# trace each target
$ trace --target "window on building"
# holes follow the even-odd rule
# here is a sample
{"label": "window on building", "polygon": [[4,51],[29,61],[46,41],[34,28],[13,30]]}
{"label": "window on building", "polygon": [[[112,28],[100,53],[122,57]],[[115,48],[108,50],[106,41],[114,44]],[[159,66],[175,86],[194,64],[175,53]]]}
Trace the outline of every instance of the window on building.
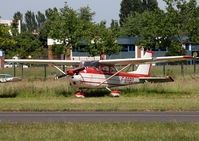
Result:
{"label": "window on building", "polygon": [[135,51],[135,45],[129,45],[129,51]]}
{"label": "window on building", "polygon": [[188,50],[189,50],[189,43],[186,43],[185,45],[185,49]]}
{"label": "window on building", "polygon": [[128,45],[121,45],[122,49],[120,50],[123,52],[128,52]]}

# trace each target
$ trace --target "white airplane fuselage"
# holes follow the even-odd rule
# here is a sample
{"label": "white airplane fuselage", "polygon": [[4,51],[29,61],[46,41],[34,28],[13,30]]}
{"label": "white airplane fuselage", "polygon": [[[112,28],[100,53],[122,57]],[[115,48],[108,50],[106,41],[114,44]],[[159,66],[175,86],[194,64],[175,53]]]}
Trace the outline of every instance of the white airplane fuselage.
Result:
{"label": "white airplane fuselage", "polygon": [[105,73],[100,70],[97,70],[93,68],[88,68],[81,71],[77,74],[72,75],[74,76],[69,76],[69,79],[72,86],[80,88],[101,88],[112,87],[123,86],[138,83],[140,83],[139,78],[140,77],[148,77],[145,75],[141,75],[129,73],[123,72],[118,73],[116,76],[114,76],[108,80],[106,80],[114,74],[109,72]]}

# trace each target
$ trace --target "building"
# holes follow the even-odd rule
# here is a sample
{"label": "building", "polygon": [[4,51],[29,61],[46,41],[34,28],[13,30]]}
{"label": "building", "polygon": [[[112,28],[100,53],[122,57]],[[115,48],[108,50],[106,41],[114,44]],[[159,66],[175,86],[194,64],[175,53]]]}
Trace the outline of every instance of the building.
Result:
{"label": "building", "polygon": [[[145,50],[139,46],[136,46],[136,39],[137,41],[138,37],[120,37],[117,39],[118,45],[120,45],[122,48],[119,54],[110,55],[112,56],[105,55],[104,59],[114,59],[131,58],[141,58],[144,54],[144,52]],[[83,45],[79,46],[78,49],[72,51],[69,47],[70,55],[70,57],[66,58],[69,60],[99,60],[100,58],[100,56],[90,57],[88,57],[88,52],[83,51],[86,46],[86,42],[84,41],[82,41]],[[187,55],[193,56],[194,53],[198,53],[197,54],[199,58],[199,45],[196,45],[190,42],[188,42],[183,45],[183,46],[187,52]],[[48,39],[48,49],[49,47],[48,53],[49,59],[55,59],[52,56],[51,46],[55,43],[56,44],[60,44],[60,42],[55,41],[57,40]],[[166,52],[168,52],[168,48],[164,49],[166,50],[154,49],[156,50],[152,49],[150,50],[154,51],[154,57],[158,57],[165,56]],[[66,59],[62,57],[58,59]],[[187,40],[187,36],[186,39],[184,40]]]}
{"label": "building", "polygon": [[[13,22],[13,20],[0,20],[0,24],[2,24],[6,26],[11,26]],[[19,20],[17,21],[18,27],[18,32],[21,33],[21,21]],[[11,31],[10,32],[11,34]]]}
{"label": "building", "polygon": [[0,49],[0,68],[4,68],[4,66],[5,60],[4,62],[5,58],[5,52],[4,51]]}

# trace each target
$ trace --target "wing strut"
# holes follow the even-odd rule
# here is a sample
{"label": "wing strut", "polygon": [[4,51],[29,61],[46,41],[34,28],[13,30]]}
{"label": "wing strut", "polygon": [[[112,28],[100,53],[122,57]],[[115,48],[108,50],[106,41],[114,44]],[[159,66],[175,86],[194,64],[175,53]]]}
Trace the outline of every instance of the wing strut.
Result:
{"label": "wing strut", "polygon": [[58,67],[54,65],[52,65],[62,73],[64,74],[56,77],[54,78],[57,79],[67,76],[68,74],[63,71]]}
{"label": "wing strut", "polygon": [[120,70],[105,80],[98,85],[97,87],[101,86],[102,84],[110,79],[115,76],[122,71],[127,68],[131,65],[133,64],[128,64],[128,65],[124,67]]}
{"label": "wing strut", "polygon": [[54,65],[53,66],[65,75],[68,75],[58,67]]}

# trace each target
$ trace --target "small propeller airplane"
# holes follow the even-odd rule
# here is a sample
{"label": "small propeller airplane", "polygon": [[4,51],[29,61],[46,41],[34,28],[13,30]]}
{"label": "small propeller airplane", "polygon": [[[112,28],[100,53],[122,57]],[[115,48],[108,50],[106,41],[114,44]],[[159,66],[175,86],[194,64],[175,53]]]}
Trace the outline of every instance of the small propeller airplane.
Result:
{"label": "small propeller airplane", "polygon": [[[112,91],[110,88],[112,87],[123,86],[140,83],[151,82],[157,83],[162,82],[171,82],[175,81],[170,76],[164,77],[149,77],[151,68],[151,63],[171,62],[187,60],[196,59],[196,57],[188,56],[180,56],[158,57],[153,57],[153,52],[148,50],[147,50],[143,58],[114,59],[106,60],[90,61],[68,60],[45,60],[23,59],[17,59],[19,60],[8,59],[4,60],[7,62],[16,63],[20,63],[27,64],[25,63],[36,64],[54,64],[52,65],[64,74],[55,78],[58,79],[64,77],[68,77],[71,85],[79,88],[81,90],[76,93],[76,97],[84,97],[83,89],[98,88],[105,88],[111,92],[112,97],[118,97],[121,93],[118,91]],[[75,65],[80,67],[73,69],[71,69],[66,72],[64,72],[58,67],[55,65],[65,65],[70,66]],[[125,69],[131,66],[133,64],[139,65],[136,71],[128,72],[121,72]],[[124,67],[118,71],[115,67],[117,65],[124,65]]]}
{"label": "small propeller airplane", "polygon": [[12,75],[8,74],[0,74],[0,77],[4,77],[5,78],[0,78],[0,83],[13,82],[21,81],[22,79],[18,77],[12,77]]}

